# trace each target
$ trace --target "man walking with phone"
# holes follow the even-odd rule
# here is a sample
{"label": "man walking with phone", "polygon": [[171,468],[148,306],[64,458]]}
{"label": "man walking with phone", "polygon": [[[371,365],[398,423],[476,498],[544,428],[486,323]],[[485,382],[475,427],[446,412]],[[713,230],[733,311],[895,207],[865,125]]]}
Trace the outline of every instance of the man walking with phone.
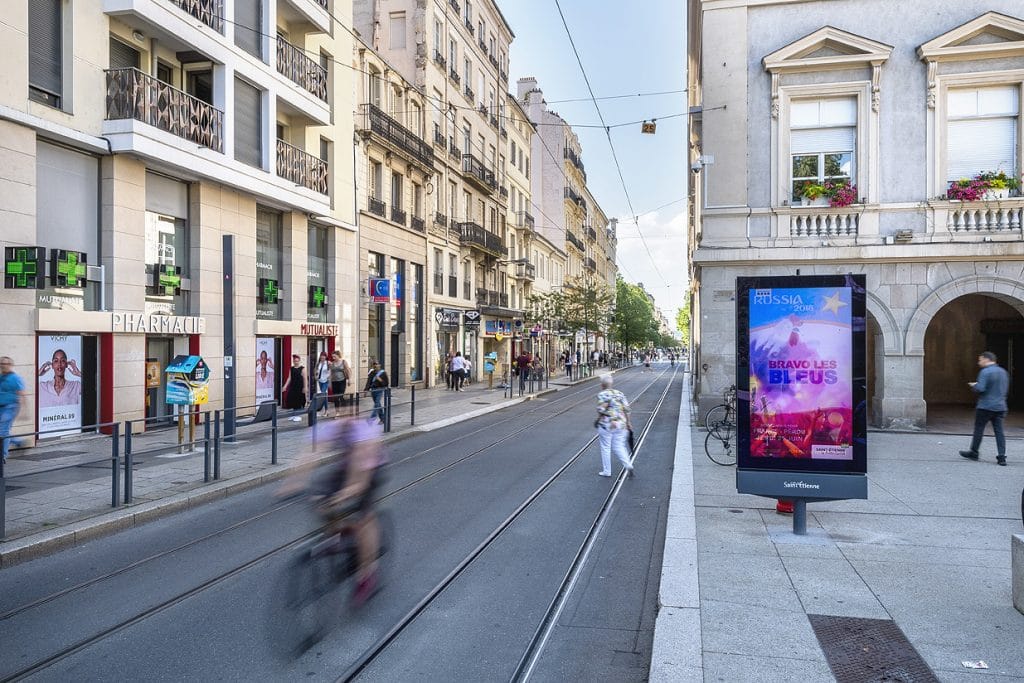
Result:
{"label": "man walking with phone", "polygon": [[976,381],[967,384],[979,395],[976,406],[974,431],[970,449],[959,452],[962,457],[973,460],[979,460],[979,449],[987,422],[992,422],[997,448],[997,465],[1006,466],[1006,445],[1003,427],[1003,421],[1008,408],[1006,399],[1009,385],[1008,372],[997,364],[997,357],[993,352],[985,351],[978,358],[978,364],[981,368]]}

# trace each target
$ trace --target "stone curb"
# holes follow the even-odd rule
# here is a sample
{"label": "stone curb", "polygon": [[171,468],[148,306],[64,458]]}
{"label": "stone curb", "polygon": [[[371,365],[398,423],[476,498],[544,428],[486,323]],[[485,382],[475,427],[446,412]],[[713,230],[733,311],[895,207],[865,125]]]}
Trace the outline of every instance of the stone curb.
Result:
{"label": "stone curb", "polygon": [[690,426],[689,385],[687,380],[681,393],[673,472],[662,562],[662,569],[649,679],[653,683],[673,683],[681,681],[703,682],[702,639],[692,453]]}

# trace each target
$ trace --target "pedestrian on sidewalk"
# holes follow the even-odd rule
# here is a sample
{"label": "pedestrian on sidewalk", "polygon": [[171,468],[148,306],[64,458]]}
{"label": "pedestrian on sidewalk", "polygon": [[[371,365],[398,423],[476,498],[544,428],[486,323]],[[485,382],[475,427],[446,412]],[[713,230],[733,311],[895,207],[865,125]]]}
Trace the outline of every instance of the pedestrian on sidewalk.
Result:
{"label": "pedestrian on sidewalk", "polygon": [[463,356],[463,386],[468,386],[471,384],[473,364],[468,356]]}
{"label": "pedestrian on sidewalk", "polygon": [[595,423],[598,432],[602,464],[602,468],[598,475],[605,477],[611,477],[611,452],[613,451],[630,477],[633,473],[633,466],[630,462],[626,450],[626,444],[632,427],[630,417],[630,406],[624,394],[620,391],[613,389],[613,375],[603,375],[601,379],[602,389],[597,398],[597,409],[598,417]]}
{"label": "pedestrian on sidewalk", "polygon": [[314,400],[314,405],[318,400],[323,400],[323,411],[325,418],[328,413],[328,404],[327,397],[330,385],[331,375],[331,364],[328,355],[326,351],[321,351],[315,371],[315,375],[317,382],[318,393]]}
{"label": "pedestrian on sidewalk", "polygon": [[454,356],[452,357],[450,365],[452,377],[452,389],[455,391],[463,391],[462,387],[465,375],[465,361],[460,351],[456,351]]}
{"label": "pedestrian on sidewalk", "polygon": [[516,360],[517,368],[519,376],[519,381],[520,393],[525,392],[527,378],[531,362],[530,354],[523,348]]}
{"label": "pedestrian on sidewalk", "polygon": [[374,360],[368,373],[366,383],[363,390],[370,392],[374,406],[368,421],[371,422],[378,418],[380,424],[384,424],[385,420],[384,416],[385,414],[381,402],[385,389],[389,384],[389,379],[386,373],[380,366],[378,362]]}
{"label": "pedestrian on sidewalk", "polygon": [[445,357],[444,364],[442,372],[446,381],[447,386],[449,390],[453,390],[453,374],[451,371],[451,363],[453,356],[451,352],[448,352]]}
{"label": "pedestrian on sidewalk", "polygon": [[978,358],[978,364],[981,368],[975,382],[967,383],[979,395],[976,406],[974,431],[970,449],[959,452],[962,457],[973,460],[979,460],[979,449],[987,422],[992,423],[997,449],[997,465],[1006,466],[1006,451],[1003,421],[1008,408],[1006,399],[1009,385],[1008,372],[997,364],[997,357],[993,352],[985,351]]}
{"label": "pedestrian on sidewalk", "polygon": [[565,370],[566,378],[570,380],[572,379],[572,357],[567,349],[563,356],[563,362]]}
{"label": "pedestrian on sidewalk", "polygon": [[0,440],[2,440],[2,461],[6,463],[11,442],[10,431],[14,421],[26,402],[25,386],[23,380],[13,370],[13,360],[7,356],[1,356],[0,361]]}
{"label": "pedestrian on sidewalk", "polygon": [[[292,365],[289,370],[289,376],[282,388],[282,393],[285,398],[285,409],[300,410],[306,406],[305,388],[306,382],[305,370],[301,363],[301,357],[297,354],[292,354]],[[296,415],[289,419],[294,422],[300,422],[302,418]]]}
{"label": "pedestrian on sidewalk", "polygon": [[332,355],[330,370],[331,391],[334,397],[335,417],[340,415],[345,393],[347,388],[347,383],[350,378],[351,370],[347,362],[342,356],[341,351],[335,350]]}

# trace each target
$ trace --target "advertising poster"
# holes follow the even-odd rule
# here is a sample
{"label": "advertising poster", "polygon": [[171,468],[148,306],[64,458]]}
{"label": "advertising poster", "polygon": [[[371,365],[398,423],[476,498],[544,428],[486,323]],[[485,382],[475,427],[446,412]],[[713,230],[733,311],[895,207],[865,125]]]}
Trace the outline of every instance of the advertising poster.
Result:
{"label": "advertising poster", "polygon": [[49,437],[75,433],[82,428],[82,374],[81,369],[82,337],[73,335],[49,336],[39,335],[37,342],[37,355],[39,366],[37,374],[38,424],[39,431],[48,433]]}
{"label": "advertising poster", "polygon": [[737,293],[745,299],[739,307],[745,319],[740,322],[741,359],[748,375],[737,380],[743,400],[738,403],[741,466],[772,469],[781,463],[785,469],[836,471],[855,471],[863,466],[866,423],[864,400],[863,286],[854,277],[812,277],[758,278]]}
{"label": "advertising poster", "polygon": [[256,373],[255,377],[256,385],[256,404],[275,400],[275,374],[274,359],[274,338],[256,338]]}

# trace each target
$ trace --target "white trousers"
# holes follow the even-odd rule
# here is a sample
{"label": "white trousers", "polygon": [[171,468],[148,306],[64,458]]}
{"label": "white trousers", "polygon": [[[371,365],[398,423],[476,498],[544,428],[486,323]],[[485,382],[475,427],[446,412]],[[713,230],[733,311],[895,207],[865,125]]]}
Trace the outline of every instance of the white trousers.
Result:
{"label": "white trousers", "polygon": [[598,429],[600,449],[602,461],[602,474],[611,475],[611,452],[614,450],[616,456],[626,470],[631,470],[632,466],[629,460],[626,446],[628,435],[628,430],[624,428],[618,429],[610,429],[602,425]]}

